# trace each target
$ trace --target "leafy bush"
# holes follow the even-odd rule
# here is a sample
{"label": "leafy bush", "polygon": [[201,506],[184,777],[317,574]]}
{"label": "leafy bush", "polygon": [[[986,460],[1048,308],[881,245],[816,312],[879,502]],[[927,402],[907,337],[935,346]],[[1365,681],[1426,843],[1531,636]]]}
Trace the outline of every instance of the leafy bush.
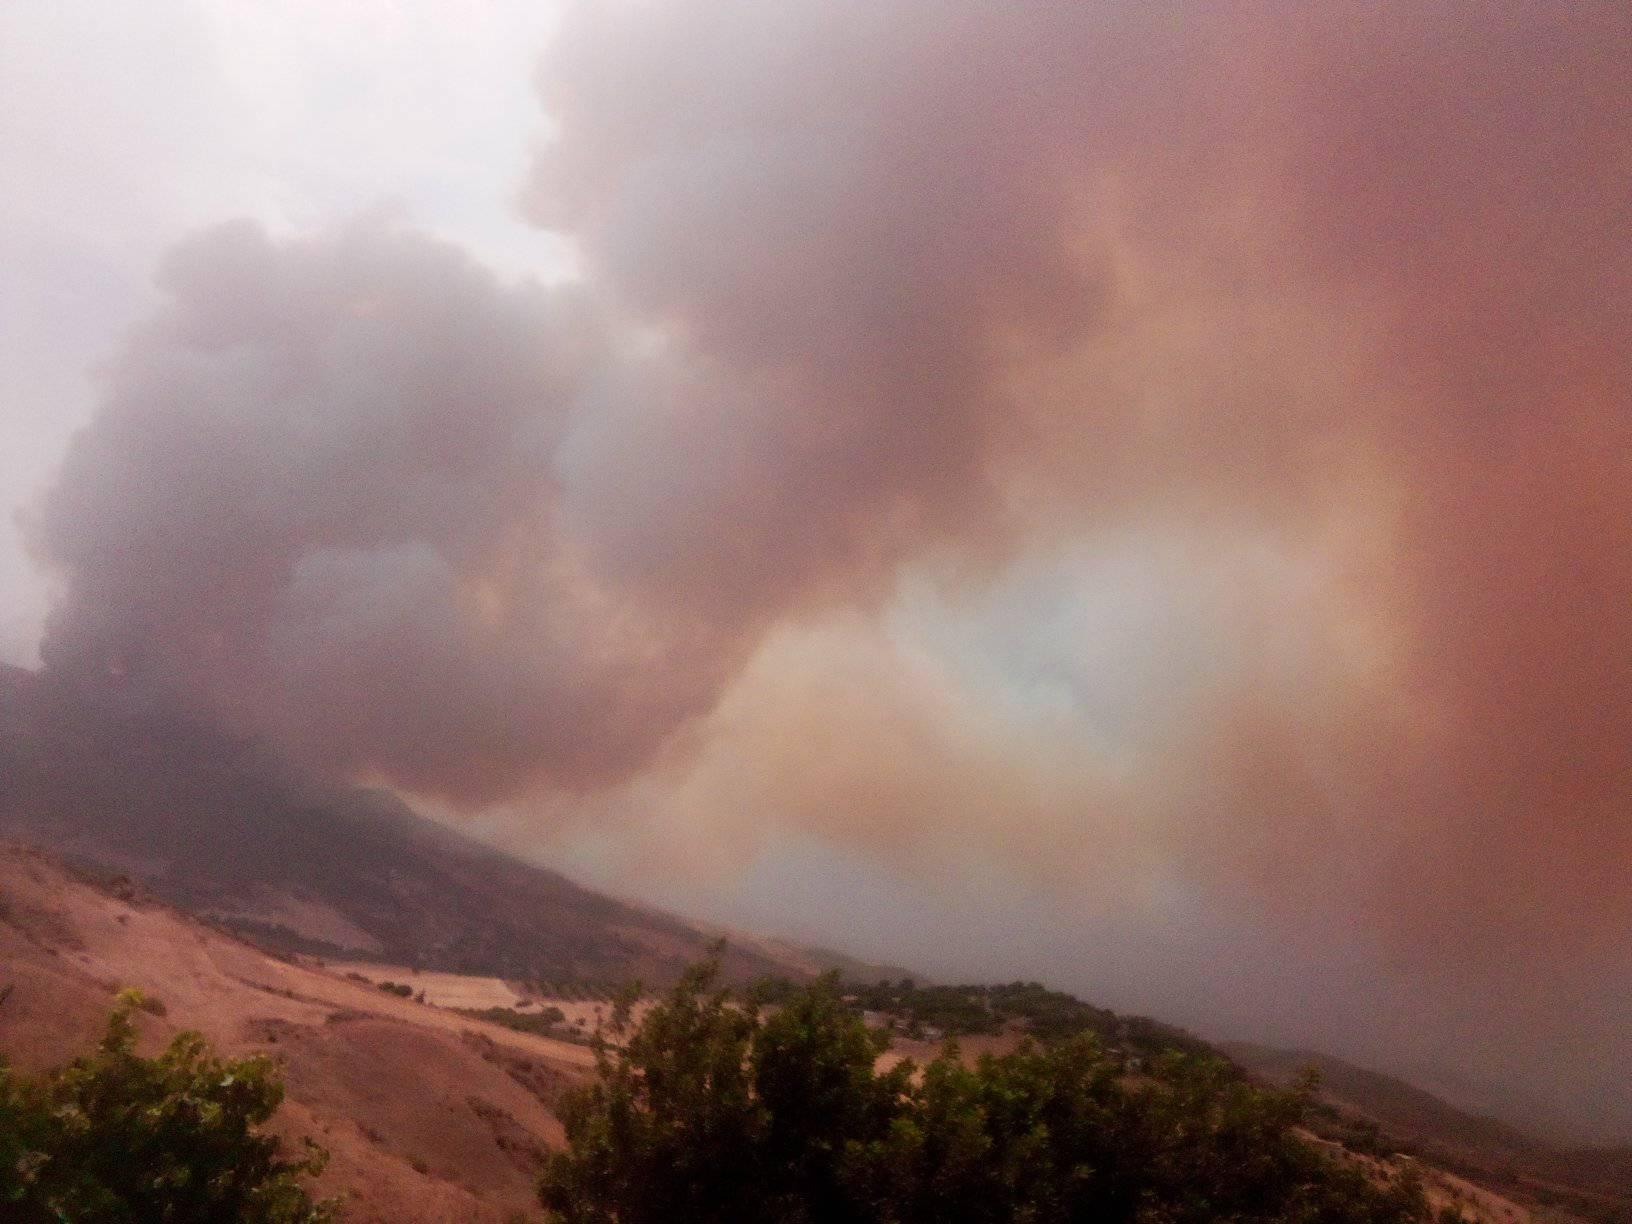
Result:
{"label": "leafy bush", "polygon": [[219,1060],[199,1033],[183,1032],[161,1054],[149,1059],[136,1054],[133,1013],[144,1004],[139,992],[122,993],[97,1050],[40,1079],[20,1075],[0,1062],[0,1218],[24,1224],[66,1221],[88,1224],[154,1220],[178,1224],[312,1224],[332,1218],[328,1207],[313,1204],[298,1179],[321,1170],[327,1155],[309,1141],[300,1160],[281,1159],[279,1139],[257,1131],[280,1105],[283,1090],[272,1063],[264,1057]]}
{"label": "leafy bush", "polygon": [[1091,1034],[965,1065],[953,1051],[919,1070],[910,1063],[879,1071],[886,1036],[868,1029],[840,997],[833,978],[786,996],[769,1018],[717,985],[717,965],[696,968],[632,1030],[625,1005],[613,1016],[612,1033],[623,1045],[598,1045],[598,1079],[569,1095],[562,1108],[568,1147],[550,1158],[540,1182],[540,1201],[564,1224],[761,1221],[771,1224],[981,1224],[1095,1222],[1139,1224],[1401,1224],[1430,1218],[1420,1188],[1408,1174],[1376,1187],[1361,1171],[1328,1158],[1297,1135],[1309,1093],[1278,1094],[1250,1086],[1223,1060],[1169,1052],[1131,1081],[1121,1059]]}

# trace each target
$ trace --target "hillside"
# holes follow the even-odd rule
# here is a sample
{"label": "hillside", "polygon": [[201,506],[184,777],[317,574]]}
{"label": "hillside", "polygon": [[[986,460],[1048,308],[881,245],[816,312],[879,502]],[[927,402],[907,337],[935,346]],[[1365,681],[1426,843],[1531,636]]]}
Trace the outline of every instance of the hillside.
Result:
{"label": "hillside", "polygon": [[1498,1187],[1524,1200],[1566,1208],[1586,1218],[1610,1220],[1632,1219],[1632,1150],[1560,1148],[1497,1120],[1462,1110],[1407,1082],[1318,1052],[1279,1049],[1236,1041],[1221,1048],[1249,1073],[1278,1086],[1288,1086],[1305,1068],[1314,1067],[1321,1076],[1321,1098],[1327,1108],[1317,1130],[1356,1147],[1413,1153],[1485,1185]]}
{"label": "hillside", "polygon": [[[603,997],[599,987],[637,977],[660,984],[706,953],[718,934],[593,892],[422,819],[387,793],[324,784],[261,751],[119,688],[68,689],[21,670],[0,668],[0,836],[47,847],[52,859],[15,847],[0,855],[0,980],[17,988],[0,1015],[0,1050],[28,1066],[60,1060],[93,1038],[116,986],[137,984],[162,1000],[166,1015],[150,1017],[154,1041],[178,1026],[197,1027],[228,1050],[275,1049],[289,1061],[289,1129],[312,1133],[337,1153],[324,1184],[356,1191],[366,1219],[488,1219],[525,1206],[535,1153],[560,1135],[548,1107],[562,1085],[589,1065],[584,1047],[477,1021],[451,1010],[540,1006]],[[1311,1061],[1325,1072],[1329,1133],[1361,1151],[1411,1150],[1528,1203],[1555,1202],[1594,1219],[1625,1219],[1632,1161],[1625,1152],[1559,1152],[1498,1122],[1463,1113],[1412,1086],[1321,1056],[1236,1045],[1227,1052],[1248,1070],[1282,1084]],[[733,937],[725,970],[734,978],[802,979],[833,965],[856,982],[853,1006],[898,1020],[897,1056],[930,1057],[939,1035],[962,1036],[969,1048],[1088,1029],[1135,1054],[1199,1042],[1153,1021],[1117,1016],[1037,985],[914,987],[903,973],[769,941]],[[383,994],[372,982],[404,981],[439,1008]],[[583,1004],[575,1018],[593,1023],[594,1004]]]}
{"label": "hillside", "polygon": [[1288,1085],[1305,1069],[1313,1066],[1321,1075],[1322,1096],[1333,1105],[1373,1120],[1391,1135],[1408,1142],[1433,1144],[1449,1150],[1492,1156],[1516,1157],[1536,1151],[1537,1141],[1501,1121],[1460,1110],[1433,1095],[1399,1079],[1318,1052],[1280,1049],[1239,1042],[1223,1046],[1226,1052],[1246,1069],[1275,1084]]}
{"label": "hillside", "polygon": [[88,1047],[98,1034],[117,988],[133,984],[156,1001],[142,1020],[144,1048],[156,1048],[181,1028],[197,1028],[225,1052],[271,1054],[283,1064],[288,1093],[277,1127],[291,1136],[310,1135],[331,1151],[332,1160],[316,1189],[343,1198],[348,1222],[498,1222],[534,1208],[531,1187],[538,1153],[561,1137],[550,1107],[564,1086],[589,1072],[590,1054],[585,1047],[512,1031],[384,993],[307,963],[270,956],[128,886],[112,892],[72,874],[35,851],[0,847],[0,981],[13,987],[0,1010],[0,1053],[25,1069],[38,1070]]}
{"label": "hillside", "polygon": [[[155,1002],[143,1021],[144,1047],[156,1048],[182,1027],[197,1028],[226,1053],[268,1053],[281,1063],[289,1093],[277,1129],[289,1136],[311,1135],[333,1154],[316,1192],[341,1198],[346,1221],[507,1221],[535,1218],[531,1189],[541,1153],[562,1141],[554,1112],[563,1089],[591,1073],[593,1059],[587,1046],[519,1029],[513,1018],[544,1003],[524,985],[493,978],[370,965],[367,981],[355,965],[267,953],[131,885],[92,878],[33,849],[0,845],[0,985],[12,988],[0,1009],[0,1055],[31,1071],[59,1062],[92,1043],[118,988],[134,984]],[[1535,1215],[1517,1200],[1490,1193],[1472,1182],[1429,1168],[1426,1184],[1433,1201],[1455,1205],[1485,1224],[1579,1218],[1556,1213]],[[935,1057],[936,1044],[902,1039],[883,1061]],[[1012,1049],[1016,1033],[1003,1037],[969,1036],[964,1054]],[[426,1003],[379,989],[386,976],[411,987]],[[463,1009],[497,1007],[496,1024]]]}
{"label": "hillside", "polygon": [[[552,981],[665,981],[703,954],[715,937],[671,917],[593,893],[556,873],[519,861],[419,817],[390,793],[322,784],[260,750],[110,683],[93,691],[49,682],[37,674],[0,666],[0,836],[40,845],[76,861],[133,876],[162,897],[276,948],[326,955],[352,955],[446,970]],[[727,972],[739,979],[771,972],[804,977],[828,964],[824,956],[763,941],[737,940],[727,955]]]}

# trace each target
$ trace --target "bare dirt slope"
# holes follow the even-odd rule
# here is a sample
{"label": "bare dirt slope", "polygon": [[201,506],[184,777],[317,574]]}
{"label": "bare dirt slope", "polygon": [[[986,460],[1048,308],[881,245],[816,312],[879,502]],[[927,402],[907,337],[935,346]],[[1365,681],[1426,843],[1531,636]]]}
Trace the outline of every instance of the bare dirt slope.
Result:
{"label": "bare dirt slope", "polygon": [[95,1041],[117,988],[134,985],[161,1003],[163,1014],[143,1015],[143,1040],[155,1048],[181,1027],[198,1028],[225,1052],[268,1052],[284,1064],[288,1097],[277,1124],[290,1135],[309,1134],[330,1150],[333,1158],[317,1189],[342,1198],[347,1221],[501,1221],[533,1215],[532,1180],[538,1154],[561,1137],[549,1107],[564,1086],[586,1073],[592,1059],[586,1048],[486,1025],[445,1010],[397,998],[309,963],[281,960],[127,887],[100,888],[32,850],[0,847],[0,980],[15,987],[0,1010],[0,1053],[32,1070],[60,1062]]}

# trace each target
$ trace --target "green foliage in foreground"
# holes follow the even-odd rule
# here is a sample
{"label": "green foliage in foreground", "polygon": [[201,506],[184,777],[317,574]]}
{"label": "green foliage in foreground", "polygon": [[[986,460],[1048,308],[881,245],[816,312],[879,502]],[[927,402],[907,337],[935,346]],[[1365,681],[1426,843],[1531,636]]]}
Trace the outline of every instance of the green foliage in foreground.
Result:
{"label": "green foliage in foreground", "polygon": [[284,1090],[272,1064],[262,1056],[222,1061],[197,1032],[178,1033],[168,1048],[151,1059],[136,1054],[134,1014],[143,997],[132,991],[122,994],[97,1050],[40,1079],[21,1075],[0,1063],[0,1218],[21,1223],[73,1221],[80,1224],[162,1220],[171,1224],[317,1224],[332,1218],[326,1206],[314,1206],[297,1179],[320,1170],[326,1155],[309,1142],[302,1160],[282,1160],[279,1140],[256,1130],[278,1109]]}
{"label": "green foliage in foreground", "polygon": [[1419,1185],[1409,1177],[1375,1186],[1357,1169],[1328,1158],[1296,1133],[1310,1094],[1268,1092],[1246,1083],[1224,1063],[1175,1052],[1135,1077],[1093,1034],[964,1065],[953,1053],[920,1069],[906,1063],[882,1072],[876,1064],[885,1042],[845,1006],[832,979],[788,996],[772,1015],[718,987],[715,964],[694,970],[631,1032],[625,1006],[614,1015],[613,1035],[623,1046],[599,1046],[599,1078],[568,1097],[562,1112],[569,1147],[551,1157],[540,1182],[540,1201],[564,1224],[650,1224],[755,1221],[771,1224],[1061,1224],[1078,1221],[1141,1224],[1399,1224],[1431,1218]]}

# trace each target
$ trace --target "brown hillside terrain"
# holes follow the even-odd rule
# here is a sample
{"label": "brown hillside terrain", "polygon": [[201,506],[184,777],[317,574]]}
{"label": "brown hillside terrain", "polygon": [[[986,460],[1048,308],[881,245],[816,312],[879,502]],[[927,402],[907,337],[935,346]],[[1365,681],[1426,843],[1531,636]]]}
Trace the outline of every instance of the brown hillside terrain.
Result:
{"label": "brown hillside terrain", "polygon": [[593,1061],[587,1048],[483,1024],[455,1013],[400,999],[308,964],[279,959],[129,888],[101,889],[31,850],[0,848],[0,980],[14,987],[0,1011],[0,1053],[28,1070],[59,1063],[96,1040],[118,987],[136,986],[159,1003],[142,1020],[144,1045],[155,1049],[182,1027],[197,1028],[226,1053],[269,1053],[283,1065],[288,1096],[276,1125],[289,1136],[310,1135],[333,1155],[317,1191],[342,1197],[347,1221],[501,1221],[534,1212],[532,1185],[537,1154],[562,1134],[549,1106],[565,1085],[586,1074]]}

